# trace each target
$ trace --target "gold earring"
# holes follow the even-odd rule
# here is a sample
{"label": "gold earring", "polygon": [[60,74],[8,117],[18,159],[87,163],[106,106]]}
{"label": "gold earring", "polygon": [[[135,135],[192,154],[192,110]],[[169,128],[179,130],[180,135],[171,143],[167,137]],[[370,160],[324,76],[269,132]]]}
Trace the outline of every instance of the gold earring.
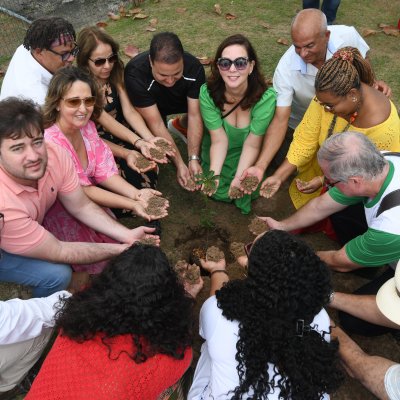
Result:
{"label": "gold earring", "polygon": [[353,97],[352,100],[354,102],[356,102],[358,99],[355,97]]}

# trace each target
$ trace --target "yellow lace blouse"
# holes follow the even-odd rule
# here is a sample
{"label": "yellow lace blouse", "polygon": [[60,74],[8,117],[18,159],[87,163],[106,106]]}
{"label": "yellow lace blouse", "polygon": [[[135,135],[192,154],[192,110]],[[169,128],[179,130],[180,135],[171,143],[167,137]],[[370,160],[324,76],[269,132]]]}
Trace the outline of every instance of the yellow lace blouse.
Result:
{"label": "yellow lace blouse", "polygon": [[[287,156],[288,161],[292,164],[297,166],[298,174],[296,178],[306,181],[310,180],[316,176],[323,175],[317,161],[317,152],[327,137],[329,127],[333,118],[333,114],[325,111],[322,105],[312,100],[301,122],[295,130],[293,140],[289,149]],[[380,150],[400,151],[400,121],[396,108],[391,101],[391,111],[387,120],[378,125],[368,128],[360,128],[350,125],[349,130],[360,132],[364,134],[370,138]],[[320,190],[310,194],[305,194],[298,191],[294,179],[289,188],[289,193],[296,210],[313,198],[319,196]],[[333,134],[341,133],[348,123],[342,118],[338,117]]]}

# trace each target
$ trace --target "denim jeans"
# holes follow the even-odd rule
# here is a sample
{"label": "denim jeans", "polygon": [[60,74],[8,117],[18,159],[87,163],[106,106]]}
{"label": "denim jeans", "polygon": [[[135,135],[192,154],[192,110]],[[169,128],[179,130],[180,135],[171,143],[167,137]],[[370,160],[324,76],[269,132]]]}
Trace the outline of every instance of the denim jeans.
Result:
{"label": "denim jeans", "polygon": [[32,297],[46,297],[57,291],[66,289],[70,283],[72,271],[70,265],[53,263],[37,259],[25,257],[5,252],[4,250],[1,250],[0,267],[0,281],[10,282],[24,285],[32,287]]}
{"label": "denim jeans", "polygon": [[[327,19],[328,25],[332,24],[335,21],[336,17],[337,10],[340,4],[340,0],[323,0],[321,9],[324,14],[326,15]],[[320,1],[321,0],[303,0],[303,9],[311,8],[315,8],[319,9]]]}

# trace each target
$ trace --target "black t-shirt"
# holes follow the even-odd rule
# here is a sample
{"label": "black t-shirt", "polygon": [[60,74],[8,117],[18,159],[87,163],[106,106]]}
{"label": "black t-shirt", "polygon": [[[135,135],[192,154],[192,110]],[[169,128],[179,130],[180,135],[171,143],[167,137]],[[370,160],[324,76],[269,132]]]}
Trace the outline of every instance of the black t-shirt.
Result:
{"label": "black t-shirt", "polygon": [[155,81],[153,77],[149,59],[149,51],[139,54],[128,62],[125,68],[125,84],[128,95],[132,104],[136,107],[142,108],[151,106],[156,104],[159,110],[160,114],[164,117],[171,114],[186,113],[188,110],[187,98],[198,99],[201,85],[205,82],[205,74],[204,69],[198,59],[185,51],[183,58],[184,63],[183,76],[171,87],[166,87]]}

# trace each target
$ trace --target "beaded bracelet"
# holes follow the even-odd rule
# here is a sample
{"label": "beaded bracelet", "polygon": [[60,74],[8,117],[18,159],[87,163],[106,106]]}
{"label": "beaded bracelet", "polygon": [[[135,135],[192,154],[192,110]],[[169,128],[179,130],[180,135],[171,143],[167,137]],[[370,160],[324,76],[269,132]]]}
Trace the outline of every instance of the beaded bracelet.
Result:
{"label": "beaded bracelet", "polygon": [[210,277],[211,276],[215,273],[223,273],[227,275],[229,278],[229,276],[226,270],[218,269],[220,270],[215,270],[210,273]]}

